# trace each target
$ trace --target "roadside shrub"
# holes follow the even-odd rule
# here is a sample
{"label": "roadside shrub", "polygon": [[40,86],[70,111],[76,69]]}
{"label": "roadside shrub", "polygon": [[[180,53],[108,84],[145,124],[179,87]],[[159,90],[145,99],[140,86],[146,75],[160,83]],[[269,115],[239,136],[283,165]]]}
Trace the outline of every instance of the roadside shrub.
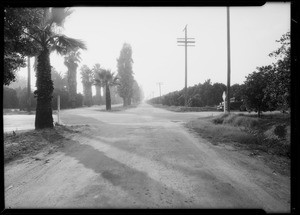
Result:
{"label": "roadside shrub", "polygon": [[212,119],[212,122],[215,124],[223,124],[224,120],[228,115],[229,114],[225,113],[223,114],[222,114]]}
{"label": "roadside shrub", "polygon": [[250,115],[230,114],[222,114],[215,117],[203,119],[203,118],[191,121],[186,125],[199,133],[201,137],[209,140],[213,144],[226,143],[233,143],[238,147],[244,147],[248,149],[262,151],[273,155],[277,155],[285,157],[290,157],[290,132],[289,117],[281,114],[272,115],[268,115],[264,118],[258,118]]}
{"label": "roadside shrub", "polygon": [[195,94],[197,95],[193,95],[190,99],[189,97],[188,103],[188,106],[191,107],[201,107],[202,103],[201,102],[201,96],[199,94]]}
{"label": "roadside shrub", "polygon": [[[17,92],[19,101],[19,109],[22,110],[26,110],[28,105],[28,95],[27,88],[17,88]],[[36,105],[37,101],[33,92],[31,92],[30,97],[31,103],[31,107],[30,105],[31,110],[35,110],[36,109]]]}
{"label": "roadside shrub", "polygon": [[233,119],[232,124],[234,126],[242,126],[248,128],[254,128],[258,125],[260,120],[257,118],[250,117],[244,116],[240,116],[238,115]]}
{"label": "roadside shrub", "polygon": [[279,140],[270,139],[266,139],[266,138],[262,141],[263,143],[265,148],[269,153],[278,155],[283,156],[291,157],[290,156],[290,145],[283,142]]}
{"label": "roadside shrub", "polygon": [[78,93],[75,98],[76,99],[75,102],[75,106],[78,107],[82,107],[83,105],[83,95],[80,93]]}
{"label": "roadside shrub", "polygon": [[284,125],[279,125],[275,127],[274,131],[275,135],[276,135],[281,139],[285,138],[286,134],[286,129]]}
{"label": "roadside shrub", "polygon": [[223,124],[224,119],[222,118],[216,118],[211,121],[215,124]]}
{"label": "roadside shrub", "polygon": [[251,128],[255,128],[259,123],[259,121],[260,119],[242,115],[230,114],[227,113],[220,115],[212,119],[212,122],[215,124],[227,124],[238,127],[243,127],[251,129]]}
{"label": "roadside shrub", "polygon": [[235,114],[228,114],[224,119],[223,123],[226,124],[224,123],[229,124],[233,124],[234,119],[238,116]]}
{"label": "roadside shrub", "polygon": [[18,108],[19,104],[18,98],[17,97],[17,93],[14,89],[6,87],[3,87],[3,108]]}

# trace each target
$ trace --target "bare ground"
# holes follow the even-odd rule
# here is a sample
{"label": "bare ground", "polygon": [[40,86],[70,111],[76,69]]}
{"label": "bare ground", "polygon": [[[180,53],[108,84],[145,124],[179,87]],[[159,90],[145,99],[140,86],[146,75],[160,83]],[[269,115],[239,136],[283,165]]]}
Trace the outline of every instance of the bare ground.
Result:
{"label": "bare ground", "polygon": [[[88,118],[78,118],[81,123],[90,122],[88,126],[76,126],[59,128],[56,134],[57,139],[51,143],[48,138],[40,139],[38,135],[34,137],[48,145],[15,160],[11,159],[5,166],[5,206],[13,208],[261,208],[269,212],[290,212],[290,177],[275,172],[261,160],[227,146],[213,145],[200,137],[195,133],[184,128],[180,120],[175,120],[175,115],[172,115],[172,120],[159,118],[154,114],[171,114],[145,106],[118,114],[115,119],[110,114],[98,116],[99,111],[91,117],[95,112],[84,110],[85,115],[90,114]],[[134,119],[124,125],[122,117]],[[70,115],[70,120],[75,120],[75,112]],[[151,113],[155,115],[145,116],[141,113]],[[79,115],[81,110],[76,110]]]}

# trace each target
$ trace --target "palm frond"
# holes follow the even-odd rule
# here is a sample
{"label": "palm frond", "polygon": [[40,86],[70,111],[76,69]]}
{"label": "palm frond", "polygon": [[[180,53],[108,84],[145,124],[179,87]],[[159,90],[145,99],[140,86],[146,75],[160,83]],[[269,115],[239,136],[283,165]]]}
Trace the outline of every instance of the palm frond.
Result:
{"label": "palm frond", "polygon": [[58,8],[53,7],[55,8],[51,8],[51,13],[49,15],[48,24],[52,25],[52,23],[54,23],[58,26],[63,27],[64,22],[66,18],[67,17],[73,12],[68,8]]}
{"label": "palm frond", "polygon": [[101,67],[102,66],[98,63],[96,63],[93,68],[93,71],[97,72],[98,70],[100,73]]}
{"label": "palm frond", "polygon": [[111,86],[118,85],[120,85],[120,81],[119,83],[120,78],[117,74],[116,76],[115,73],[112,73],[112,76],[113,78],[111,82]]}
{"label": "palm frond", "polygon": [[81,61],[80,52],[79,53],[78,48],[76,48],[76,49],[70,52],[64,57],[65,61],[63,62],[68,63],[75,63],[75,64],[80,62]]}
{"label": "palm frond", "polygon": [[94,82],[93,74],[91,69],[86,65],[84,65],[80,68],[81,72],[81,75],[82,83],[89,83],[89,84]]}
{"label": "palm frond", "polygon": [[85,44],[82,40],[71,38],[68,37],[64,35],[57,35],[54,39],[53,37],[54,43],[53,49],[57,51],[60,54],[64,55],[70,52],[79,48],[84,50],[88,49],[87,48]]}
{"label": "palm frond", "polygon": [[94,79],[94,85],[101,86],[103,85],[102,81],[99,79]]}
{"label": "palm frond", "polygon": [[74,53],[74,61],[76,62],[80,62],[82,59],[80,55],[82,54],[78,51],[78,48]]}

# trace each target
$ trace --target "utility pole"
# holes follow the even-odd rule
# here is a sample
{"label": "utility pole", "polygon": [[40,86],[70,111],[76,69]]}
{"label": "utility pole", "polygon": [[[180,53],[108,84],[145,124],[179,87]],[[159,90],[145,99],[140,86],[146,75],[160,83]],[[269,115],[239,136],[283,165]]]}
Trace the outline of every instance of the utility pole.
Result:
{"label": "utility pole", "polygon": [[31,97],[30,99],[31,95],[31,73],[30,68],[31,70],[30,66],[31,68],[30,62],[30,58],[28,55],[27,60],[28,74],[27,89],[28,96],[27,101],[27,112],[29,112],[30,114],[31,110]]}
{"label": "utility pole", "polygon": [[159,90],[160,96],[161,98],[161,85],[163,85],[163,83],[161,82],[156,83],[159,85]]}
{"label": "utility pole", "polygon": [[164,83],[161,82],[156,83],[159,85],[159,95],[160,95],[159,99],[159,103],[162,103],[161,98],[161,85]]}
{"label": "utility pole", "polygon": [[230,113],[230,16],[229,5],[227,8],[227,92],[226,99],[227,97],[227,102],[226,109],[227,107],[227,112]]}
{"label": "utility pole", "polygon": [[[196,46],[194,45],[189,45],[187,44],[194,43],[195,43],[195,38],[187,38],[187,25],[186,25],[183,31],[185,31],[185,38],[177,38],[177,43],[179,43],[178,47],[179,46],[185,46],[185,106],[187,106],[187,47],[190,46]],[[181,43],[184,43],[184,45],[179,44]]]}

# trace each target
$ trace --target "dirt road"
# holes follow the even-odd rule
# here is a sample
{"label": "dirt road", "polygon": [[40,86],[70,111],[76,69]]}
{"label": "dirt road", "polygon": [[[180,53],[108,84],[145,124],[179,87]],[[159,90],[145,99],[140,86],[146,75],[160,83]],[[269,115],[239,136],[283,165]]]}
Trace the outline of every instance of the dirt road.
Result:
{"label": "dirt road", "polygon": [[263,163],[238,151],[219,146],[215,146],[202,139],[184,127],[183,123],[196,117],[203,117],[217,113],[177,113],[151,107],[145,103],[136,108],[124,111],[107,113],[99,110],[95,107],[62,111],[61,116],[62,121],[68,125],[82,125],[77,132],[69,135],[65,147],[54,153],[50,154],[42,152],[38,161],[28,158],[10,163],[5,168],[5,201],[6,207],[17,208],[262,208],[269,212],[290,212],[290,178],[276,174]]}

